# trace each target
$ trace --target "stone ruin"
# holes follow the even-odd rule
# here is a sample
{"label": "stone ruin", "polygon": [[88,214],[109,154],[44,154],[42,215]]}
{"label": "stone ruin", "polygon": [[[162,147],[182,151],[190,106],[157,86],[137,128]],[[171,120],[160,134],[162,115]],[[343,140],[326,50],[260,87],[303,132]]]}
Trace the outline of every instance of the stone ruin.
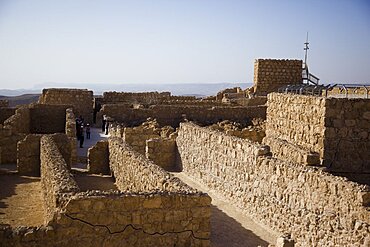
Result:
{"label": "stone ruin", "polygon": [[[202,184],[255,220],[280,234],[275,246],[368,246],[370,239],[370,189],[370,100],[276,93],[277,88],[283,85],[301,83],[301,60],[274,60],[258,59],[255,64],[255,79],[253,88],[243,90],[239,88],[226,89],[215,96],[202,99],[191,97],[172,96],[169,92],[130,93],[124,92],[105,92],[102,97],[94,97],[92,91],[73,89],[45,89],[38,103],[14,109],[10,116],[1,118],[0,141],[0,181],[11,181],[30,175],[40,187],[38,202],[40,206],[38,221],[14,219],[5,212],[0,215],[0,246],[68,246],[72,244],[79,246],[211,246],[211,196],[191,187],[175,176],[180,171]],[[75,118],[81,115],[88,122],[100,128],[103,115],[109,117],[109,138],[98,142],[88,150],[86,169],[77,167]],[[4,168],[9,164],[17,164],[16,171],[8,171]],[[0,112],[5,114],[8,106],[0,106]]]}

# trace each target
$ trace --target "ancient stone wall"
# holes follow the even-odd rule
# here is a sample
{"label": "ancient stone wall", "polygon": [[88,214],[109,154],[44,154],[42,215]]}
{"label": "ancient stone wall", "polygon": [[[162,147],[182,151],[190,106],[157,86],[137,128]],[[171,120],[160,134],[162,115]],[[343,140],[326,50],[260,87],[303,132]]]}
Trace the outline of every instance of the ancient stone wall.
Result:
{"label": "ancient stone wall", "polygon": [[[317,152],[322,162],[330,171],[341,172],[364,173],[369,173],[370,169],[370,126],[370,99],[361,99],[329,98],[299,95],[273,93],[268,95],[268,101],[266,134],[269,139],[268,143],[272,148],[273,153],[278,157],[285,159],[294,159],[294,152],[299,149],[303,149],[301,153],[312,154]],[[281,145],[285,140],[288,145]],[[286,156],[288,153],[292,153],[292,155]],[[280,150],[284,148],[286,151]],[[296,162],[300,163],[297,159]]]}
{"label": "ancient stone wall", "polygon": [[143,109],[136,109],[125,107],[127,105],[113,104],[106,104],[97,115],[97,119],[101,119],[102,114],[113,118],[116,122],[126,123],[130,125],[134,123],[139,123],[143,122],[150,117],[155,118],[161,126],[169,125],[175,127],[177,127],[180,122],[184,120],[185,116],[189,120],[195,121],[204,124],[208,124],[218,122],[223,120],[238,121],[244,122],[252,119],[253,118],[259,118],[266,119],[266,106],[240,107],[242,106],[234,107],[229,107],[189,106],[158,105]]}
{"label": "ancient stone wall", "polygon": [[324,165],[332,171],[339,172],[370,173],[370,99],[357,99],[335,98],[327,98],[325,105],[325,122],[324,145],[324,153],[323,157],[324,161]]}
{"label": "ancient stone wall", "polygon": [[67,110],[66,108],[65,130],[65,134],[66,134],[70,141],[71,147],[71,160],[72,164],[76,163],[77,161],[77,154],[76,129],[76,125],[75,116],[72,108],[68,108]]}
{"label": "ancient stone wall", "polygon": [[28,107],[24,106],[17,109],[14,115],[13,115],[4,122],[4,128],[9,129],[10,129],[12,133],[23,133],[27,134],[30,133],[30,110]]}
{"label": "ancient stone wall", "polygon": [[260,59],[256,59],[254,65],[254,92],[258,95],[265,95],[271,92],[276,92],[279,87],[290,84],[302,84],[302,60],[298,60]]}
{"label": "ancient stone wall", "polygon": [[70,106],[66,105],[59,105],[39,104],[35,104],[30,107],[30,133],[42,134],[65,133],[66,117],[66,109]]}
{"label": "ancient stone wall", "polygon": [[160,136],[160,132],[161,132],[160,128],[154,128],[143,126],[137,126],[139,127],[128,128],[130,127],[124,128],[123,136],[123,140],[128,144],[136,151],[140,153],[145,155],[146,146],[146,142],[148,139],[161,137]]}
{"label": "ancient stone wall", "polygon": [[103,95],[103,103],[106,104],[111,104],[123,102],[130,103],[138,103],[151,104],[155,104],[163,99],[168,100],[170,99],[171,93],[169,92],[144,92],[140,93],[124,92],[104,92]]}
{"label": "ancient stone wall", "polygon": [[15,114],[16,108],[4,107],[0,107],[0,124],[3,124],[5,120],[9,118],[11,116]]}
{"label": "ancient stone wall", "polygon": [[[268,95],[267,110],[266,136],[273,139],[269,144],[273,147],[278,146],[273,144],[274,139],[278,140],[284,140],[296,146],[296,149],[302,149],[306,152],[318,153],[322,159],[324,154],[325,110],[325,98],[301,95],[285,94],[272,93]],[[272,149],[273,152],[278,153],[279,151]]]}
{"label": "ancient stone wall", "polygon": [[248,141],[233,137],[188,123],[182,123],[178,135],[177,142],[183,171],[219,193],[250,215],[272,228],[283,233],[291,233],[298,246],[359,246],[364,244],[366,236],[369,236],[369,212],[367,208],[370,204],[370,194],[369,187],[357,184],[342,178],[323,172],[321,168],[309,167],[268,157],[268,148]]}
{"label": "ancient stone wall", "polygon": [[83,116],[85,122],[92,124],[93,122],[93,92],[89,90],[85,89],[63,89],[52,88],[48,89],[43,89],[43,92],[39,99],[39,104],[63,105],[68,105],[73,106],[74,112],[76,116]]}
{"label": "ancient stone wall", "polygon": [[151,160],[157,165],[163,168],[164,170],[169,171],[174,171],[176,168],[176,158],[177,150],[176,143],[175,139],[171,138],[151,138],[153,139],[148,139],[146,142],[146,150],[145,154],[148,159]]}
{"label": "ancient stone wall", "polygon": [[93,173],[97,174],[99,173],[106,174],[110,174],[109,163],[109,162],[108,141],[98,141],[95,145],[88,149],[88,161],[87,168],[89,172],[89,173]]}
{"label": "ancient stone wall", "polygon": [[22,140],[17,143],[17,170],[20,175],[29,175],[40,176],[40,140],[43,135],[37,134],[29,134]]}
{"label": "ancient stone wall", "polygon": [[0,108],[7,107],[9,107],[9,101],[7,100],[0,99]]}
{"label": "ancient stone wall", "polygon": [[46,217],[45,220],[45,224],[53,220],[55,215],[58,211],[57,209],[68,199],[67,196],[69,194],[73,194],[79,191],[78,186],[69,171],[69,168],[53,136],[45,135],[41,138],[40,147],[41,175],[41,181],[44,197],[45,208],[46,212],[45,213]]}

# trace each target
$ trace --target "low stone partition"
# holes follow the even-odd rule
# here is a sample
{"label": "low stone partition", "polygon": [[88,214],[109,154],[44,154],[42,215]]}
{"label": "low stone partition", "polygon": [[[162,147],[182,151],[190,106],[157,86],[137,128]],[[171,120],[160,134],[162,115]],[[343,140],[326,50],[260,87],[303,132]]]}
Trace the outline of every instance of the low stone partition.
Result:
{"label": "low stone partition", "polygon": [[113,103],[127,102],[128,103],[143,103],[148,104],[152,103],[155,104],[160,101],[163,100],[169,100],[172,93],[168,92],[141,92],[137,93],[129,92],[118,92],[112,91],[114,92],[104,92],[103,95],[103,100],[102,100],[104,104]]}
{"label": "low stone partition", "polygon": [[154,128],[143,126],[137,126],[139,127],[134,127],[132,128],[128,127],[124,128],[123,136],[123,140],[128,144],[136,151],[140,153],[145,155],[146,146],[146,142],[148,139],[161,137],[160,136],[161,130],[160,128]]}
{"label": "low stone partition", "polygon": [[366,246],[370,240],[369,224],[370,214],[368,210],[370,203],[370,187],[351,182],[344,178],[337,177],[325,172],[321,168],[304,166],[290,162],[287,162],[267,156],[268,148],[215,131],[200,127],[190,123],[182,123],[178,132],[177,143],[183,171],[209,187],[239,207],[245,212],[261,222],[282,233],[289,233],[296,242],[296,246]]}
{"label": "low stone partition", "polygon": [[22,140],[17,143],[17,170],[20,175],[31,175],[40,176],[40,140],[42,136],[41,134],[29,134]]}
{"label": "low stone partition", "polygon": [[163,168],[164,170],[169,171],[174,171],[176,168],[176,160],[177,148],[175,139],[169,138],[153,138],[146,141],[146,150],[145,154],[148,159],[151,160],[157,165]]}
{"label": "low stone partition", "polygon": [[[6,246],[68,246],[72,244],[78,246],[203,246],[210,246],[210,197],[189,187],[180,180],[175,178],[128,147],[118,138],[113,138],[109,143],[111,154],[112,167],[117,177],[117,185],[121,191],[95,191],[79,192],[79,188],[73,178],[53,136],[46,135],[41,138],[41,180],[47,212],[45,222],[48,224],[38,228],[32,227],[26,227],[14,229],[7,227],[0,227],[0,242]],[[147,180],[142,188],[137,182],[143,178]],[[125,176],[128,171],[136,172],[136,176]],[[132,151],[132,155],[124,159]],[[123,182],[127,178],[132,181]],[[135,186],[130,186],[131,182]]]}
{"label": "low stone partition", "polygon": [[102,174],[110,174],[109,163],[109,162],[108,141],[98,141],[95,145],[88,149],[88,159],[87,168],[89,172],[90,173],[97,174],[101,173]]}
{"label": "low stone partition", "polygon": [[280,159],[287,161],[304,165],[309,165],[320,166],[320,158],[319,154],[314,152],[308,151],[303,149],[298,146],[281,139],[277,138],[265,137],[263,140],[263,144],[270,146],[271,150],[274,150],[274,156]]}
{"label": "low stone partition", "polygon": [[198,122],[204,124],[209,124],[218,122],[223,120],[227,120],[239,122],[247,121],[256,118],[266,119],[266,106],[252,106],[248,107],[238,106],[194,106],[172,105],[154,105],[148,108],[138,109],[131,108],[126,105],[114,104],[105,104],[97,115],[97,119],[101,119],[102,115],[106,115],[114,119],[115,121],[129,125],[143,122],[149,117],[157,119],[158,123],[162,126],[169,125],[176,128],[182,120],[183,121],[185,116],[189,120]]}
{"label": "low stone partition", "polygon": [[59,149],[55,139],[53,136],[45,135],[41,138],[40,147],[41,175],[41,182],[44,195],[46,215],[45,223],[46,224],[55,219],[54,217],[58,210],[64,206],[68,201],[69,195],[77,193],[79,189],[77,184],[70,173],[69,168]]}
{"label": "low stone partition", "polygon": [[0,124],[3,124],[7,118],[8,119],[10,117],[15,114],[16,108],[4,107],[0,107]]}

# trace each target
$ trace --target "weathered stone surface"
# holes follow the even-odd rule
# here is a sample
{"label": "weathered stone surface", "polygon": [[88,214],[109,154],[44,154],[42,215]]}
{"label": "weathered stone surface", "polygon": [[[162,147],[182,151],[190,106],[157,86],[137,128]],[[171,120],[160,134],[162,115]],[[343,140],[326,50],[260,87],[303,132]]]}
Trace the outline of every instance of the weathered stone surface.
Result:
{"label": "weathered stone surface", "polygon": [[51,88],[47,89],[44,89],[39,99],[39,104],[62,105],[66,105],[73,106],[74,112],[76,116],[82,116],[86,123],[93,124],[93,92],[89,90],[85,89],[70,89]]}
{"label": "weathered stone surface", "polygon": [[38,134],[29,134],[22,140],[17,143],[17,170],[19,174],[24,175],[33,175],[40,176],[40,140],[42,135]]}
{"label": "weathered stone surface", "polygon": [[164,170],[169,171],[174,171],[176,168],[176,156],[177,150],[176,143],[175,139],[167,138],[153,138],[146,141],[146,150],[145,154],[148,159],[151,160],[157,165],[163,168]]}
{"label": "weathered stone surface", "polygon": [[254,92],[258,95],[265,95],[268,93],[277,91],[277,89],[285,85],[298,84],[302,84],[302,60],[295,60],[261,59],[256,59],[254,65]]}
{"label": "weathered stone surface", "polygon": [[[266,144],[271,145],[271,149],[274,155],[283,159],[286,159],[300,163],[307,163],[304,157],[304,153],[315,153],[319,154],[322,164],[332,171],[337,172],[366,173],[370,172],[370,122],[364,118],[364,113],[370,110],[370,99],[361,99],[329,98],[301,95],[272,93],[268,95],[268,103],[266,133]],[[296,147],[295,152],[288,155],[289,151],[288,145]],[[278,139],[288,142],[288,144],[284,145],[276,144]],[[307,156],[310,160],[312,157]]]}
{"label": "weathered stone surface", "polygon": [[108,141],[99,141],[92,147],[88,149],[88,162],[87,166],[89,173],[97,173],[108,174],[110,173],[109,164],[109,162]]}
{"label": "weathered stone surface", "polygon": [[[296,242],[296,246],[364,246],[365,240],[370,233],[369,222],[370,214],[366,207],[370,191],[369,187],[351,182],[343,178],[337,177],[323,171],[319,168],[303,166],[292,162],[288,162],[262,155],[258,151],[262,146],[209,129],[200,127],[190,123],[182,123],[178,132],[177,143],[184,173],[185,172],[225,197],[229,201],[265,224],[281,232],[288,232]],[[355,222],[359,222],[356,227]]]}

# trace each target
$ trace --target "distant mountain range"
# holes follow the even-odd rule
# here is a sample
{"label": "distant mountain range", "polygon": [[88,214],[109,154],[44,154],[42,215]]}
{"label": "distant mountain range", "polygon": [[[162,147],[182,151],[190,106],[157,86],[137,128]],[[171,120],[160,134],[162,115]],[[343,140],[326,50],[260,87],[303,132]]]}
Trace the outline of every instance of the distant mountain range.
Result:
{"label": "distant mountain range", "polygon": [[239,87],[243,89],[251,86],[251,83],[192,83],[170,84],[90,84],[86,83],[78,84],[50,83],[46,83],[44,84],[40,84],[31,89],[20,89],[14,90],[4,89],[0,89],[0,95],[7,96],[17,96],[27,94],[41,94],[43,88],[86,88],[90,90],[93,90],[95,95],[100,95],[106,91],[115,91],[119,92],[123,91],[130,92],[167,91],[171,92],[172,95],[189,95],[202,97],[203,96],[207,96],[214,95],[218,92],[226,88]]}

